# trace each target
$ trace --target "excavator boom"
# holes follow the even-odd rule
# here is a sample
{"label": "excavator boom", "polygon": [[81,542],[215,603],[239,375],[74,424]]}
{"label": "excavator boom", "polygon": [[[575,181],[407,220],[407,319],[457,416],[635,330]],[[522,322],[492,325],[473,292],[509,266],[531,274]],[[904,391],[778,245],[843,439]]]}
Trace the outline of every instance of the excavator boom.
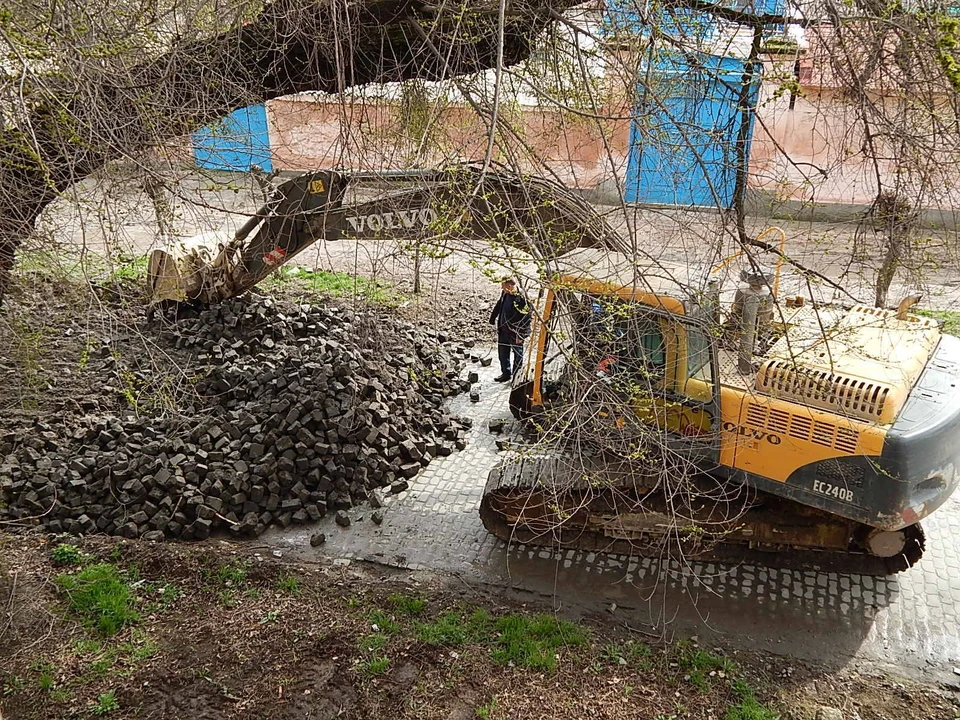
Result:
{"label": "excavator boom", "polygon": [[[587,202],[571,191],[552,182],[495,171],[485,171],[475,165],[458,165],[446,170],[355,173],[328,171],[308,172],[280,183],[268,202],[227,241],[212,244],[204,238],[181,242],[170,248],[153,251],[148,268],[148,283],[152,302],[217,302],[243,293],[317,241],[395,237],[424,242],[481,237],[519,248],[540,258],[550,258],[570,247],[615,247],[619,237]],[[375,198],[345,203],[347,192],[377,194]]]}

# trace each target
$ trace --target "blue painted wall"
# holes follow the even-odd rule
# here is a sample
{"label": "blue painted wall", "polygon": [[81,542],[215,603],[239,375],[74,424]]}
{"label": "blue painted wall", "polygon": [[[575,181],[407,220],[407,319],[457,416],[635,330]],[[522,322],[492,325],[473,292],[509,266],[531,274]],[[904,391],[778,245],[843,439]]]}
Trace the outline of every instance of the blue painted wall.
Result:
{"label": "blue painted wall", "polygon": [[194,133],[193,138],[195,162],[198,167],[218,170],[249,171],[252,165],[257,165],[267,172],[272,171],[272,164],[265,106],[257,105],[237,110],[216,123]]}
{"label": "blue painted wall", "polygon": [[[626,198],[627,202],[726,208],[732,206],[737,160],[735,145],[740,123],[738,104],[745,64],[739,59],[695,53],[663,53],[641,73],[648,81],[640,85],[635,117],[631,127],[630,148],[626,180]],[[751,88],[750,104],[755,108],[759,86],[758,77]],[[751,114],[750,127],[751,136],[753,121]],[[749,158],[749,142],[746,151]]]}

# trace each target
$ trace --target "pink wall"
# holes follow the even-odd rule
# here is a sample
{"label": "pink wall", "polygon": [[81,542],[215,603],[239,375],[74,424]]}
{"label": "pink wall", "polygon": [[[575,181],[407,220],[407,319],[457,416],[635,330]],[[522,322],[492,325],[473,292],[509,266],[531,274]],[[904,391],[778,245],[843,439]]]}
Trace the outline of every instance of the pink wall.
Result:
{"label": "pink wall", "polygon": [[[814,53],[805,56],[801,73],[802,91],[791,110],[788,93],[775,96],[783,78],[793,76],[793,60],[767,61],[751,149],[749,187],[774,204],[784,201],[838,205],[866,205],[876,197],[876,174],[862,153],[863,135],[851,117],[849,106],[836,89],[822,86],[830,81]],[[468,104],[450,104],[431,113],[429,139],[421,148],[404,134],[401,103],[394,101],[297,96],[270,101],[266,107],[276,170],[323,168],[380,169],[439,166],[465,160],[483,160],[489,128]],[[621,91],[620,107],[599,112],[616,120],[577,118],[542,107],[504,106],[501,116],[517,134],[500,133],[493,157],[523,171],[550,174],[566,184],[586,190],[601,189],[608,198],[616,196],[616,184],[625,178],[629,141],[629,104]],[[941,202],[960,206],[960,196],[951,177],[943,177]],[[879,167],[885,184],[890,183],[895,170],[889,163]]]}
{"label": "pink wall", "polygon": [[[362,170],[437,166],[467,160],[482,161],[487,150],[488,125],[470,106],[452,104],[432,113],[427,140],[420,146],[405,133],[399,102],[379,100],[353,101],[295,96],[271,101],[267,106],[274,167],[283,170],[340,167]],[[593,119],[574,119],[543,107],[504,107],[501,117],[510,125],[511,132],[500,133],[494,149],[494,158],[524,172],[548,172],[570,186],[591,189],[625,168],[629,131],[628,121],[604,122],[603,133]]]}

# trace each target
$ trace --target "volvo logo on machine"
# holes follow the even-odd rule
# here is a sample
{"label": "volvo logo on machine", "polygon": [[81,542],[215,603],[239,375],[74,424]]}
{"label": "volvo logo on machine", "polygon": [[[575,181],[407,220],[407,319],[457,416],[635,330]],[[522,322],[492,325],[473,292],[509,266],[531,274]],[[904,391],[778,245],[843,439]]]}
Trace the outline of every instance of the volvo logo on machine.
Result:
{"label": "volvo logo on machine", "polygon": [[354,232],[378,232],[383,230],[410,229],[421,227],[426,227],[437,220],[439,214],[431,207],[419,208],[421,209],[401,210],[393,212],[373,213],[362,215],[347,217],[346,221]]}
{"label": "volvo logo on machine", "polygon": [[774,433],[768,432],[762,429],[740,426],[728,421],[723,423],[722,428],[725,432],[734,433],[738,435],[757,440],[766,441],[772,445],[778,445],[782,443],[782,438],[778,435]]}

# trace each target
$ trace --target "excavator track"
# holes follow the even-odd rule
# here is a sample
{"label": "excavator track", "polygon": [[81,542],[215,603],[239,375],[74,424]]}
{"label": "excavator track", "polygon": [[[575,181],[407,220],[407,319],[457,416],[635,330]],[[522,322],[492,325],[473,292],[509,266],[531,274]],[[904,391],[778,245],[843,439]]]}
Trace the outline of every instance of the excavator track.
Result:
{"label": "excavator track", "polygon": [[644,475],[625,463],[584,462],[561,458],[538,457],[510,459],[491,470],[480,506],[480,516],[487,530],[505,541],[562,550],[571,549],[657,558],[880,576],[906,571],[921,558],[926,540],[918,523],[891,534],[903,546],[886,558],[868,553],[866,539],[873,528],[703,473],[681,482],[665,479],[662,473]]}

